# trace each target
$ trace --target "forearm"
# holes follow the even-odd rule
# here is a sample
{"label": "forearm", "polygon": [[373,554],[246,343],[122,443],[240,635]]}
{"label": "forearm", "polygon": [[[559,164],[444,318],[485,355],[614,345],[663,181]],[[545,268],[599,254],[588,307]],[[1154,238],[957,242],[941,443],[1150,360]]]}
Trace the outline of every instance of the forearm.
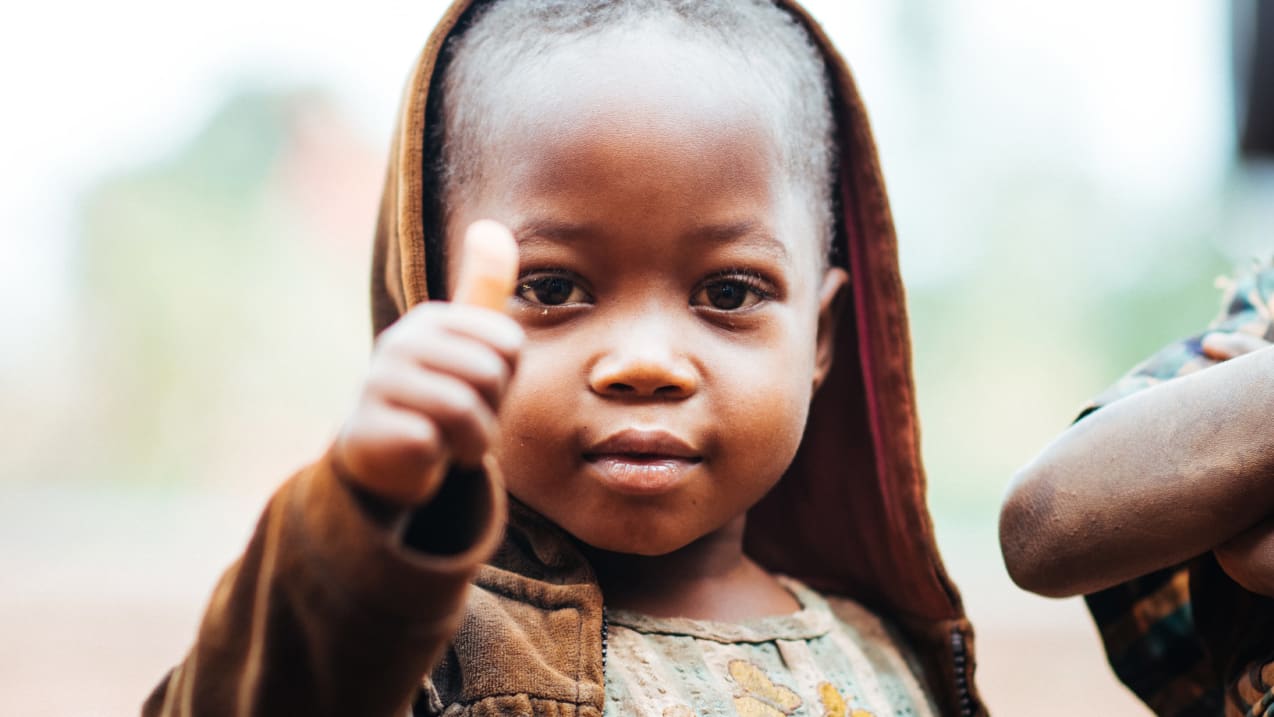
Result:
{"label": "forearm", "polygon": [[226,573],[213,595],[191,654],[154,693],[142,712],[148,716],[204,715],[328,714],[402,715],[460,619],[468,580],[498,540],[503,512],[502,494],[488,481],[476,481],[468,496],[439,494],[448,515],[475,521],[471,535],[440,535],[448,545],[441,555],[407,549],[387,526],[373,521],[325,459],[287,482],[269,504],[243,557]]}
{"label": "forearm", "polygon": [[1207,552],[1274,512],[1274,491],[1270,483],[1274,462],[1274,431],[1270,431],[1269,407],[1274,405],[1274,352],[1262,350],[1119,400],[1072,426],[1015,476],[1001,513],[1001,543],[1009,573],[1019,585],[1035,592],[1057,596],[1091,592]]}

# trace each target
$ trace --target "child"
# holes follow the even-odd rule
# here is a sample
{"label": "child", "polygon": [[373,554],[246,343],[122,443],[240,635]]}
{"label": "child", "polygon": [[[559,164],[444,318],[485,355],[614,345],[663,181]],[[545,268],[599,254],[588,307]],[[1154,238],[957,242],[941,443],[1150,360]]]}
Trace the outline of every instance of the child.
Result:
{"label": "child", "polygon": [[[891,222],[866,118],[846,68],[815,24],[793,3],[764,0],[472,0],[455,2],[428,43],[407,90],[384,193],[374,252],[373,313],[378,340],[360,402],[327,455],[286,482],[272,500],[245,554],[217,586],[192,653],[149,698],[144,714],[571,715],[984,715],[972,683],[971,631],[939,559],[924,502],[904,306]],[[517,237],[518,276],[506,312],[429,299],[474,297],[473,278],[500,273],[500,259],[474,259],[470,247],[498,250],[503,224]]]}
{"label": "child", "polygon": [[1263,349],[1274,336],[1274,266],[1232,284],[1212,332],[1167,346],[1090,404],[1077,422],[1016,476],[1005,500],[1000,523],[1002,549],[1011,576],[1024,589],[1050,596],[1085,595],[1117,675],[1159,715],[1263,715],[1274,701],[1274,605],[1274,590],[1274,438],[1268,417],[1274,396],[1274,351]]}

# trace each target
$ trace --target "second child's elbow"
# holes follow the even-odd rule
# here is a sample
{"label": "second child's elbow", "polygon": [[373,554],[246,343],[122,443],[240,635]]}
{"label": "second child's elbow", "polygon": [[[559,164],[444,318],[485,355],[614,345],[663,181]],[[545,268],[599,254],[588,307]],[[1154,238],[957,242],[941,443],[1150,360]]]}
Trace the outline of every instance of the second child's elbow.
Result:
{"label": "second child's elbow", "polygon": [[1079,593],[1074,581],[1067,579],[1066,559],[1068,544],[1065,530],[1059,527],[1059,518],[1054,513],[1051,497],[1053,492],[1045,476],[1036,474],[1029,465],[1015,475],[1002,505],[999,520],[999,538],[1002,555],[1008,574],[1015,584],[1027,591],[1048,597],[1069,597]]}

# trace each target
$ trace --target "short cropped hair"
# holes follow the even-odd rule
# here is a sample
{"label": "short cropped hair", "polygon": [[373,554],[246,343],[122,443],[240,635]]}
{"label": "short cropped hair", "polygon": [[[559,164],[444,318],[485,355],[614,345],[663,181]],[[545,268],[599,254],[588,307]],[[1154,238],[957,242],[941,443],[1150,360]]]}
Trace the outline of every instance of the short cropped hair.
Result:
{"label": "short cropped hair", "polygon": [[433,124],[439,135],[429,138],[426,163],[435,197],[443,205],[435,208],[436,230],[445,227],[448,203],[470,183],[482,180],[485,141],[496,135],[503,114],[498,110],[502,80],[531,59],[587,36],[654,22],[681,38],[715,47],[737,60],[739,69],[759,88],[757,100],[763,104],[777,142],[782,171],[808,194],[826,257],[831,250],[835,210],[836,142],[829,84],[823,57],[801,23],[770,0],[488,0],[464,30],[450,39],[442,60],[440,111]]}

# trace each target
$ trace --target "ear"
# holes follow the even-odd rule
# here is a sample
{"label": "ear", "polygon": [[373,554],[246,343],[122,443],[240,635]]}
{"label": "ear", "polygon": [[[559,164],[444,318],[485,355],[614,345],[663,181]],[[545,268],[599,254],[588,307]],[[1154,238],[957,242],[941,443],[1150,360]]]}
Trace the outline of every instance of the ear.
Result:
{"label": "ear", "polygon": [[826,271],[818,295],[818,310],[815,363],[813,379],[813,391],[817,392],[830,370],[834,356],[835,335],[840,315],[844,302],[840,300],[849,282],[849,276],[843,268],[831,267]]}

